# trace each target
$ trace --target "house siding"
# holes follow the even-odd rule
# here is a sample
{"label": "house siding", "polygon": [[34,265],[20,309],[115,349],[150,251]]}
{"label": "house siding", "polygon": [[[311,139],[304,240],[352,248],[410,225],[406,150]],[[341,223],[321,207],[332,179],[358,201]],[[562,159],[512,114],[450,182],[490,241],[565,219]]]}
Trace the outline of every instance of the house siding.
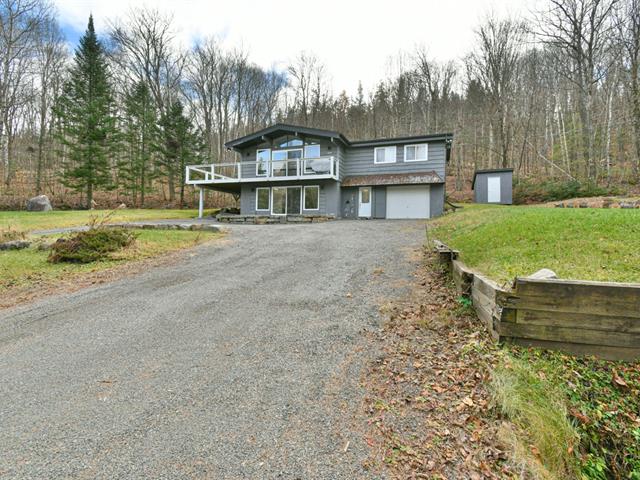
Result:
{"label": "house siding", "polygon": [[[396,145],[396,163],[374,164],[374,146],[362,147],[351,147],[346,150],[345,155],[344,169],[341,169],[345,176],[365,175],[369,175],[393,173],[412,173],[429,171],[434,170],[443,180],[445,176],[446,150],[445,142],[428,142],[428,161],[412,162],[404,162],[404,145]],[[392,143],[387,146],[393,146]]]}
{"label": "house siding", "polygon": [[443,214],[444,210],[445,188],[445,184],[430,184],[430,196],[429,200],[430,204],[430,218],[439,216]]}
{"label": "house siding", "polygon": [[338,145],[337,148],[337,152],[336,152],[338,159],[339,171],[339,173],[338,177],[341,182],[344,178],[345,174],[345,149],[342,145]]}
{"label": "house siding", "polygon": [[302,209],[302,214],[312,214],[333,215],[338,216],[339,209],[340,193],[338,183],[334,181],[324,182],[317,181],[304,183],[293,181],[291,182],[278,182],[277,184],[251,183],[243,184],[241,189],[240,212],[243,215],[270,215],[271,211],[255,210],[256,202],[257,188],[269,188],[283,186],[320,186],[319,193],[319,210],[308,210]]}
{"label": "house siding", "polygon": [[382,186],[374,187],[373,192],[373,210],[372,212],[373,218],[380,219],[386,218],[386,187]]}
{"label": "house siding", "polygon": [[357,218],[358,212],[358,187],[345,187],[341,189],[341,216],[344,218]]}

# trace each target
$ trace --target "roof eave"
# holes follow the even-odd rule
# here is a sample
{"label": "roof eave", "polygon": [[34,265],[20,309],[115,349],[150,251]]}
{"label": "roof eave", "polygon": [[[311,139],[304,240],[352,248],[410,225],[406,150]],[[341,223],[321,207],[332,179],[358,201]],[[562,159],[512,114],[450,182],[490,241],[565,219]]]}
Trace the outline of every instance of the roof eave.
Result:
{"label": "roof eave", "polygon": [[413,136],[389,138],[365,140],[352,141],[349,146],[356,147],[364,147],[388,144],[408,144],[416,142],[446,141],[453,139],[453,133],[444,133],[442,134],[436,134]]}
{"label": "roof eave", "polygon": [[332,131],[307,127],[279,123],[253,133],[224,143],[225,147],[229,149],[238,150],[255,143],[260,143],[266,139],[264,138],[272,133],[281,131],[318,137],[329,138],[333,141],[338,141],[348,146],[351,142],[341,133]]}

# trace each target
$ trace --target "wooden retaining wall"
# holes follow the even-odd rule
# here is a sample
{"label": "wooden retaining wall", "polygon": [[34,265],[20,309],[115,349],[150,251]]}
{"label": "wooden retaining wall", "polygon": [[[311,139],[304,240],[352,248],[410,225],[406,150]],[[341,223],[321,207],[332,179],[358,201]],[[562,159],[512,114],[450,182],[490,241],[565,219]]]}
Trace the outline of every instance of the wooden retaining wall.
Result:
{"label": "wooden retaining wall", "polygon": [[494,282],[464,265],[458,258],[458,252],[437,241],[436,248],[442,261],[448,264],[453,279],[459,292],[470,297],[478,315],[495,340],[564,351],[579,355],[594,355],[605,359],[630,361],[640,359],[640,284],[631,284],[550,279],[516,278],[512,289],[502,288]]}

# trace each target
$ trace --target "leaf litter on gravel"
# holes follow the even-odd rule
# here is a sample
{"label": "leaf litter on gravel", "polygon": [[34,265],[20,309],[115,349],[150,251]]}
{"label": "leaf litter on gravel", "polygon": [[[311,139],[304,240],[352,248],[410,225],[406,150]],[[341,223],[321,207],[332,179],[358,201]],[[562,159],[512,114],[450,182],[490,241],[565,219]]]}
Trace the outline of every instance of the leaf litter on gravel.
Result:
{"label": "leaf litter on gravel", "polygon": [[364,402],[369,428],[366,441],[372,452],[366,466],[373,470],[384,470],[392,478],[459,478],[482,479],[508,478],[515,476],[507,462],[506,448],[497,441],[501,421],[491,405],[487,388],[490,370],[501,353],[471,309],[468,301],[459,299],[447,276],[431,254],[425,252],[425,260],[416,273],[411,295],[386,303],[380,310],[388,319],[374,339],[382,353],[366,370],[363,381],[367,394]]}

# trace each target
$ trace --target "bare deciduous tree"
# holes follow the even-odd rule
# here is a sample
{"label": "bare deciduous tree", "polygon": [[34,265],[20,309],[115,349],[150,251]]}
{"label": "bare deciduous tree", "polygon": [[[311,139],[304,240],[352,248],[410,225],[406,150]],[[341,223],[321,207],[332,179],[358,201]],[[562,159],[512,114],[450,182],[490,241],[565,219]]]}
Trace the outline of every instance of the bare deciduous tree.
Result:
{"label": "bare deciduous tree", "polygon": [[550,51],[561,57],[557,63],[562,73],[575,85],[579,103],[578,113],[580,117],[582,134],[582,152],[586,177],[596,180],[598,172],[598,163],[595,157],[594,139],[595,133],[593,124],[594,108],[594,99],[598,82],[606,75],[614,57],[610,53],[613,43],[613,13],[617,0],[549,0],[549,8],[539,13],[537,32],[543,43],[550,47]]}
{"label": "bare deciduous tree", "polygon": [[4,167],[6,185],[11,181],[11,131],[16,119],[11,117],[19,108],[21,103],[26,101],[23,95],[27,70],[43,25],[49,17],[51,10],[49,4],[43,0],[0,0],[0,152],[1,162]]}
{"label": "bare deciduous tree", "polygon": [[477,46],[475,50],[467,59],[467,64],[472,76],[478,80],[487,94],[492,106],[492,131],[498,142],[498,149],[501,167],[507,167],[509,163],[509,150],[511,146],[514,124],[512,117],[513,106],[525,30],[521,22],[510,19],[500,20],[493,17],[488,17],[476,32]]}

